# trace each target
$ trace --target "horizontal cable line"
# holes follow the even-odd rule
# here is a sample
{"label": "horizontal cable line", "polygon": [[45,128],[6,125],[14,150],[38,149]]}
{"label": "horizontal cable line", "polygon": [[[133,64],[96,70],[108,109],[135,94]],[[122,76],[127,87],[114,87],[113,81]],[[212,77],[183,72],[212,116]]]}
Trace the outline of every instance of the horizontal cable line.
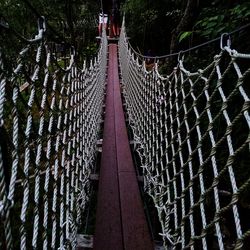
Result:
{"label": "horizontal cable line", "polygon": [[[205,46],[220,40],[221,39],[221,35],[220,37],[218,37],[203,43],[190,48],[185,50],[180,50],[179,52],[175,52],[173,53],[160,56],[147,56],[143,55],[135,50],[129,41],[128,42],[130,46],[130,47],[135,54],[139,57],[143,59],[162,59],[175,56],[179,56],[180,54],[184,54],[191,51]],[[233,31],[228,33],[225,33],[223,34],[229,36],[238,32],[248,27],[250,27],[250,24],[246,24],[246,25],[240,27]]]}

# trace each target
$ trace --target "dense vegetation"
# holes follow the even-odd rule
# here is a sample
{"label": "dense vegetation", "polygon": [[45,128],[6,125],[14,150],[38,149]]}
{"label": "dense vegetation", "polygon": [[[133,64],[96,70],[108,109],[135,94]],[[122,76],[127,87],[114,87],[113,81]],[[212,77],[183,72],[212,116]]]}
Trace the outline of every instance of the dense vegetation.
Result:
{"label": "dense vegetation", "polygon": [[[228,1],[208,1],[190,0],[186,1],[158,0],[155,1],[151,0],[128,0],[124,5],[124,9],[126,13],[126,21],[127,30],[132,39],[134,46],[138,46],[142,52],[150,49],[154,50],[157,55],[173,52],[193,46],[200,43],[217,37],[226,32],[230,32],[243,25],[249,23],[250,17],[250,2],[246,0]],[[245,43],[240,45],[246,49],[250,47],[249,41],[245,40]],[[243,37],[246,32],[244,31],[239,34],[236,34],[236,38]]]}
{"label": "dense vegetation", "polygon": [[84,1],[78,0],[73,2],[68,0],[63,1],[55,0],[51,1],[47,0],[43,0],[29,1],[25,0],[21,1],[13,0],[0,1],[0,20],[2,24],[0,27],[1,36],[0,37],[0,46],[5,53],[6,60],[8,59],[9,63],[12,62],[11,58],[13,59],[17,54],[27,43],[20,37],[22,36],[28,39],[33,38],[37,33],[37,21],[40,16],[44,16],[46,20],[47,26],[46,34],[48,42],[59,45],[63,45],[66,50],[72,45],[76,48],[77,54],[79,59],[92,57],[98,47],[95,38],[97,31],[97,25],[98,12],[100,7],[98,1]]}
{"label": "dense vegetation", "polygon": [[[131,39],[134,48],[144,53],[150,49],[154,55],[162,55],[191,47],[219,36],[225,32],[230,32],[250,22],[250,2],[246,0],[201,1],[197,0],[176,1],[170,0],[128,0],[126,1],[120,1],[121,5],[121,11],[126,14],[126,22],[127,32]],[[97,34],[97,18],[99,10],[101,6],[101,1],[81,0],[71,1],[67,0],[61,1],[55,0],[51,1],[45,0],[27,1],[7,0],[0,3],[0,18],[3,23],[8,23],[9,27],[13,28],[19,33],[26,37],[30,37],[36,33],[36,22],[39,15],[45,16],[48,24],[48,32],[47,36],[52,40],[58,43],[64,42],[74,45],[82,55],[89,56],[94,52],[97,46],[95,39],[94,39]],[[245,39],[249,33],[249,28],[234,35],[232,40],[236,43],[241,39],[245,43],[236,44],[238,48],[246,51],[250,46],[249,39]],[[19,40],[13,34],[13,32],[9,32],[8,41],[12,42],[8,46],[13,53],[19,49],[21,45]],[[0,28],[3,35],[0,38],[1,47],[6,46],[4,43],[7,29]],[[105,0],[102,3],[104,7],[109,6],[111,1]]]}

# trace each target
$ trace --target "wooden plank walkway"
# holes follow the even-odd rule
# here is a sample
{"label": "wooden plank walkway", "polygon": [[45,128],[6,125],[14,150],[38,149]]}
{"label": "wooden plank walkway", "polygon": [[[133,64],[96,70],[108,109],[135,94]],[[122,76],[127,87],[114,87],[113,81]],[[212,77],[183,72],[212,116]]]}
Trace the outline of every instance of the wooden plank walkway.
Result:
{"label": "wooden plank walkway", "polygon": [[97,209],[96,228],[94,240],[94,250],[152,250],[153,246],[145,216],[141,199],[135,171],[130,150],[123,109],[120,88],[118,71],[117,44],[109,44],[109,59],[106,100],[106,105],[104,127],[103,144],[99,185]]}

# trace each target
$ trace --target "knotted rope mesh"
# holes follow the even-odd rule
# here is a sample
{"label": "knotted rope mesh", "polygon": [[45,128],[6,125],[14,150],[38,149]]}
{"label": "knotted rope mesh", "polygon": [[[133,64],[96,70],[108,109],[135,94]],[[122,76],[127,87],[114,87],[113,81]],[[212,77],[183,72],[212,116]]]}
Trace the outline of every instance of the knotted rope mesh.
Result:
{"label": "knotted rope mesh", "polygon": [[185,68],[183,59],[179,58],[178,64],[170,75],[165,78],[158,73],[157,63],[151,71],[147,71],[144,63],[140,63],[127,41],[123,25],[119,45],[119,53],[125,101],[129,117],[129,123],[133,131],[134,139],[137,143],[137,152],[140,156],[144,179],[144,189],[153,199],[161,226],[161,233],[166,249],[245,249],[249,246],[250,226],[249,214],[250,210],[249,194],[250,176],[250,145],[249,88],[250,72],[249,64],[250,54],[241,54],[225,46],[222,50],[206,68],[191,72]]}
{"label": "knotted rope mesh", "polygon": [[39,35],[20,52],[16,66],[11,74],[6,73],[1,53],[0,58],[0,121],[1,138],[0,153],[0,248],[33,249],[37,248],[50,249],[76,249],[76,234],[82,219],[83,211],[88,200],[89,179],[95,158],[96,147],[102,114],[106,68],[107,41],[104,33],[98,55],[91,63],[89,67],[79,68],[74,60],[74,52],[72,51],[68,58],[62,59],[70,65],[64,69],[60,66],[63,61],[59,58],[55,58],[43,34],[44,30],[40,27]]}

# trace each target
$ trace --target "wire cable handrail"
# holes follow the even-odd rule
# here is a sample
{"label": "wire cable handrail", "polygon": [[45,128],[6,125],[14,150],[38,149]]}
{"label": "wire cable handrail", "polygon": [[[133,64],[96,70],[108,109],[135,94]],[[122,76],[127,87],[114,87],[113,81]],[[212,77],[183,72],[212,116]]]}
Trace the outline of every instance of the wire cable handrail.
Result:
{"label": "wire cable handrail", "polygon": [[[179,56],[180,54],[184,54],[186,53],[200,48],[213,43],[221,40],[222,38],[222,36],[215,38],[208,41],[192,47],[191,48],[168,54],[159,56],[149,56],[143,55],[135,50],[128,39],[127,42],[129,43],[130,47],[135,54],[141,59],[155,59],[155,60],[159,59],[170,58],[168,57]],[[233,31],[226,33],[224,33],[221,35],[226,34],[229,36],[234,34],[249,27],[250,27],[250,24],[246,24],[238,28]]]}
{"label": "wire cable handrail", "polygon": [[[211,57],[206,67],[201,69],[199,65],[192,65],[192,73],[184,65],[184,58],[181,53],[176,53],[178,60],[170,75],[162,78],[157,69],[157,64],[149,72],[141,63],[128,42],[123,22],[119,43],[119,55],[121,68],[122,86],[128,118],[136,144],[135,152],[140,160],[141,171],[144,179],[144,191],[149,194],[156,209],[161,227],[159,234],[164,242],[165,249],[217,249],[222,250],[231,248],[236,250],[247,248],[250,232],[248,216],[250,207],[249,198],[250,171],[248,166],[250,161],[250,107],[249,96],[250,54],[239,53],[231,48],[229,34],[223,34],[220,39],[220,52]],[[185,59],[192,59],[192,55],[187,55]],[[200,54],[200,60],[205,59]]]}
{"label": "wire cable handrail", "polygon": [[[58,63],[51,50],[48,39],[44,39],[45,29],[44,20],[38,26],[38,36],[31,40],[27,40],[28,45],[12,59],[17,65],[7,71],[3,55],[4,49],[0,49],[0,169],[0,225],[1,231],[0,248],[13,249],[41,248],[46,249],[76,249],[78,229],[84,217],[83,213],[89,198],[90,176],[96,155],[96,144],[99,138],[99,132],[101,128],[106,74],[107,56],[107,38],[104,30],[98,54],[87,68],[85,62],[83,68],[78,67],[75,61],[75,50],[71,48],[69,59],[69,65],[62,68]],[[32,47],[30,42],[36,44]]]}

